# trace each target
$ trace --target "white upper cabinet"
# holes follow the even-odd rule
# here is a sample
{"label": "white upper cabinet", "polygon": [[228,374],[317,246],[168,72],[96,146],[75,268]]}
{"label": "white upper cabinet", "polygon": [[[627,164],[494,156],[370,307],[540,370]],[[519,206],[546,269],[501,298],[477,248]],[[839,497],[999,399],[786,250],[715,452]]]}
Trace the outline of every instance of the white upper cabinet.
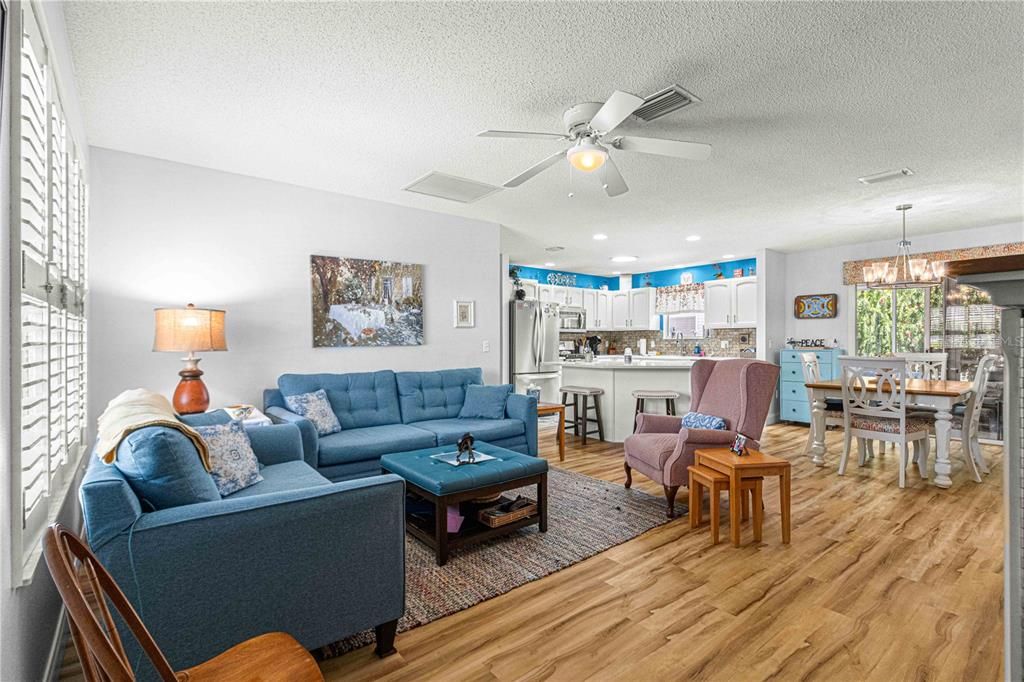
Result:
{"label": "white upper cabinet", "polygon": [[524,291],[526,300],[533,300],[538,298],[538,284],[536,281],[526,280],[521,280],[521,287]]}
{"label": "white upper cabinet", "polygon": [[568,296],[568,287],[557,285],[552,285],[552,302],[562,305],[567,304]]}
{"label": "white upper cabinet", "polygon": [[584,305],[584,300],[583,298],[584,294],[587,290],[575,287],[566,287],[566,305],[579,307]]}
{"label": "white upper cabinet", "polygon": [[590,289],[580,290],[582,303],[586,319],[586,325],[588,329],[597,329],[597,291]]}
{"label": "white upper cabinet", "polygon": [[705,327],[709,329],[752,327],[757,326],[757,277],[753,276],[739,278],[705,281]]}
{"label": "white upper cabinet", "polygon": [[548,303],[555,302],[554,295],[554,289],[553,285],[539,284],[537,288],[537,299],[542,303]]}
{"label": "white upper cabinet", "polygon": [[629,328],[629,295],[628,291],[622,291],[611,293],[611,325],[606,327],[607,329],[620,330],[624,330]]}
{"label": "white upper cabinet", "polygon": [[658,318],[655,311],[656,293],[654,288],[646,287],[628,290],[629,297],[629,315],[628,328],[638,330],[655,330],[659,329]]}
{"label": "white upper cabinet", "polygon": [[588,327],[593,330],[604,330],[611,329],[612,292],[605,290],[596,291],[596,319],[593,325],[588,320]]}
{"label": "white upper cabinet", "polygon": [[758,292],[756,276],[738,279],[735,286],[735,299],[733,327],[756,327],[758,322]]}

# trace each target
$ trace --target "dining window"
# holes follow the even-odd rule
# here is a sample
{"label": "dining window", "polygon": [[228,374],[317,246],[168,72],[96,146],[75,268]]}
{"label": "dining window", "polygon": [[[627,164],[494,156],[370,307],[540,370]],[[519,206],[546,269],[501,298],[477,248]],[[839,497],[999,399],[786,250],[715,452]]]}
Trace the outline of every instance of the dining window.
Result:
{"label": "dining window", "polygon": [[863,357],[876,357],[903,352],[924,352],[930,345],[928,321],[931,315],[932,296],[929,289],[905,289],[901,290],[873,289],[858,285],[856,304],[856,354]]}

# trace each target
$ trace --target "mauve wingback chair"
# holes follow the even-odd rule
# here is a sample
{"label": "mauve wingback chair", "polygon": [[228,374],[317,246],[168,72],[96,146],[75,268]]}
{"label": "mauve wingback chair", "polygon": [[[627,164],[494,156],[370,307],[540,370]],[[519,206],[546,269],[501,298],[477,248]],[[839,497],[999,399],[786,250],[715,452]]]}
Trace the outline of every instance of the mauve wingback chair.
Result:
{"label": "mauve wingback chair", "polygon": [[636,469],[652,480],[663,485],[667,501],[667,516],[674,518],[674,500],[679,487],[687,483],[688,467],[694,463],[697,448],[730,447],[738,433],[748,437],[748,445],[757,449],[781,370],[777,365],[763,361],[740,359],[718,360],[701,359],[696,361],[691,369],[691,402],[690,411],[720,417],[726,421],[726,430],[690,429],[682,427],[682,417],[638,413],[636,432],[624,441],[626,488],[632,485],[632,469]]}

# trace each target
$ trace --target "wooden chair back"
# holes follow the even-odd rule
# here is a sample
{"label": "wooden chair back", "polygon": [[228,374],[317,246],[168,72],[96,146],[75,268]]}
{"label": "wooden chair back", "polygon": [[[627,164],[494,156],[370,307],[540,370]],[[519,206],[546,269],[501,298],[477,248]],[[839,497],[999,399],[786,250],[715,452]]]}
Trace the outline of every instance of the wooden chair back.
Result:
{"label": "wooden chair back", "polygon": [[891,418],[900,419],[900,433],[906,433],[906,393],[907,361],[901,358],[866,358],[845,356],[840,358],[842,393],[843,397],[844,419],[849,426],[850,416],[855,414],[870,417]]}
{"label": "wooden chair back", "polygon": [[[820,365],[817,356],[814,352],[805,352],[800,354],[803,377],[805,384],[816,383],[821,380]],[[807,388],[808,400],[808,405],[813,405],[813,389]]]}
{"label": "wooden chair back", "polygon": [[88,682],[129,682],[136,679],[108,603],[112,604],[148,657],[162,680],[175,682],[178,678],[121,589],[82,540],[59,524],[53,524],[45,532],[43,543],[46,563],[67,610],[72,637]]}
{"label": "wooden chair back", "polygon": [[895,353],[894,357],[906,359],[909,372],[920,372],[919,378],[929,380],[948,380],[947,370],[948,354],[944,352],[938,352],[908,353]]}

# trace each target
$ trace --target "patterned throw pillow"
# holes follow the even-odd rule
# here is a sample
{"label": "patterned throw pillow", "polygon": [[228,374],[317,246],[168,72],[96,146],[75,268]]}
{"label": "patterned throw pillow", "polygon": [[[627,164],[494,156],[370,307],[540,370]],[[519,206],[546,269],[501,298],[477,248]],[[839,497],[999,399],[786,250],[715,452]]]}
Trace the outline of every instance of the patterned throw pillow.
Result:
{"label": "patterned throw pillow", "polygon": [[682,422],[682,426],[686,428],[697,429],[726,430],[726,424],[725,420],[719,417],[704,414],[696,412],[689,412],[683,416]]}
{"label": "patterned throw pillow", "polygon": [[228,423],[194,427],[207,444],[211,463],[211,475],[220,495],[224,497],[264,480],[259,471],[259,463],[252,449],[250,441],[240,420],[235,420]]}
{"label": "patterned throw pillow", "polygon": [[318,435],[323,436],[340,432],[342,428],[335,413],[334,413],[326,394],[325,390],[321,389],[314,392],[297,395],[283,396],[289,410],[310,420],[317,429]]}

